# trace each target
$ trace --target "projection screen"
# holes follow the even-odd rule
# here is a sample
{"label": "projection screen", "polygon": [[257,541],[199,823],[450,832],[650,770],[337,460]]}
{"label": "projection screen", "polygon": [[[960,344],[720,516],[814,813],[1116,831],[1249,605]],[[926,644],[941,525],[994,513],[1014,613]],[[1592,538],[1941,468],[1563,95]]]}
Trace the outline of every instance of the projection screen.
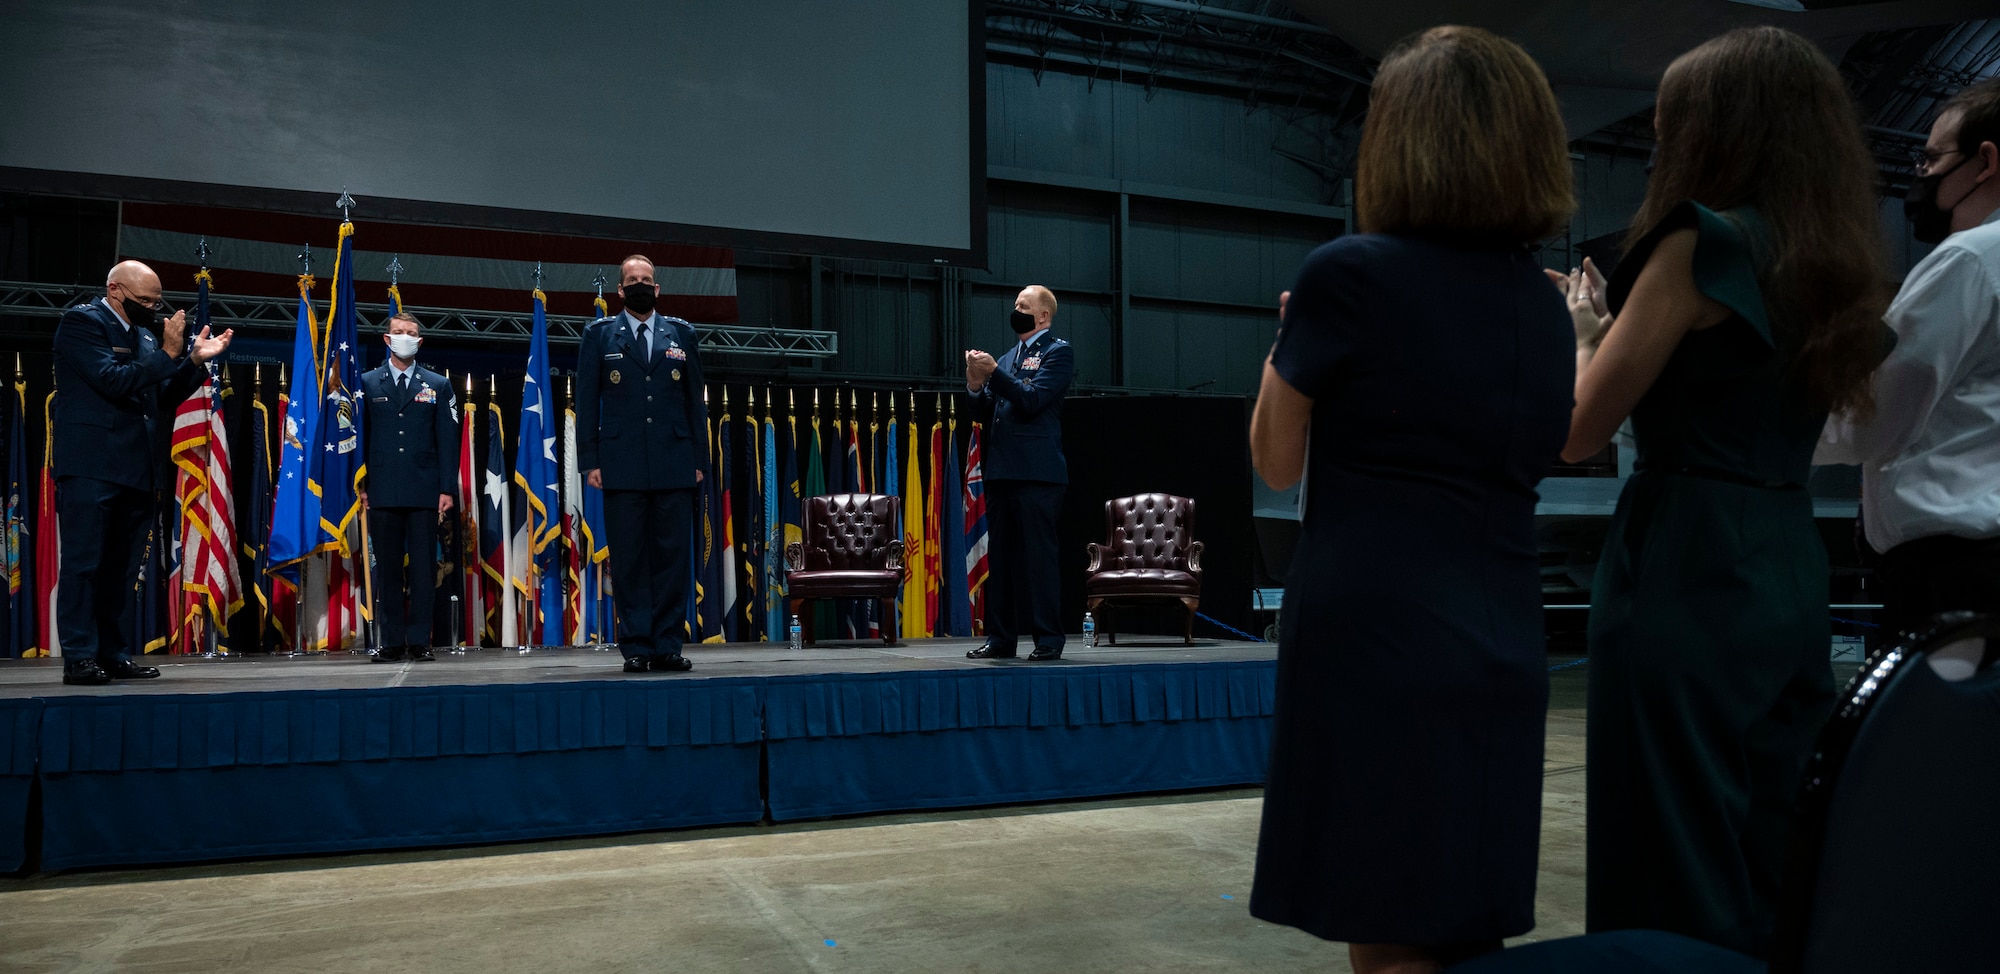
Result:
{"label": "projection screen", "polygon": [[984,252],[983,37],[977,2],[776,0],[576,5],[518,0],[359,0],[322,4],[274,4],[257,0],[11,0],[0,35],[0,188],[324,213],[343,187],[363,202],[355,217],[752,246],[810,253],[980,264]]}

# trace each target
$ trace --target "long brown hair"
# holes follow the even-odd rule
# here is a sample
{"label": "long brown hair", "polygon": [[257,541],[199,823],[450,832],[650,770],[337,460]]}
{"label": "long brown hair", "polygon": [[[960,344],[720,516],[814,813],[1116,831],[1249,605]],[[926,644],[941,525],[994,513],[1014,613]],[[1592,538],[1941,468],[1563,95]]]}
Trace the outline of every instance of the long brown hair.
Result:
{"label": "long brown hair", "polygon": [[1458,232],[1471,237],[1527,242],[1549,236],[1566,224],[1575,208],[1564,124],[1548,82],[1538,65],[1515,43],[1476,27],[1436,26],[1402,42],[1386,56],[1374,81],[1357,161],[1355,209],[1360,230],[1370,233]]}
{"label": "long brown hair", "polygon": [[1682,201],[1692,200],[1716,211],[1753,206],[1771,229],[1758,268],[1769,314],[1782,346],[1792,352],[1791,376],[1814,406],[1866,416],[1874,407],[1870,377],[1880,357],[1882,318],[1887,302],[1887,264],[1877,208],[1874,167],[1855,107],[1834,64],[1806,38],[1772,26],[1738,29],[1708,41],[1673,62],[1661,81],[1655,115],[1659,154],[1630,238],[1635,244]]}

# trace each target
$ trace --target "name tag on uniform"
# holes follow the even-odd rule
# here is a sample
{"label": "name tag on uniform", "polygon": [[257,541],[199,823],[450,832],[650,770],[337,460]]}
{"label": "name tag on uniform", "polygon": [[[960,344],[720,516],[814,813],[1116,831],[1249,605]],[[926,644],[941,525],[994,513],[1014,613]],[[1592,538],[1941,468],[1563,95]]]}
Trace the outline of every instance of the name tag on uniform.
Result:
{"label": "name tag on uniform", "polygon": [[128,347],[123,347],[113,346],[111,350],[115,353],[123,353],[130,354],[133,350]]}
{"label": "name tag on uniform", "polygon": [[612,352],[604,355],[604,359],[609,360],[623,359],[623,353],[619,352]]}
{"label": "name tag on uniform", "polygon": [[413,401],[417,403],[435,403],[437,399],[436,393],[434,389],[426,385],[419,390],[414,397]]}
{"label": "name tag on uniform", "polygon": [[384,396],[371,397],[371,402],[385,402],[389,401],[388,397]]}

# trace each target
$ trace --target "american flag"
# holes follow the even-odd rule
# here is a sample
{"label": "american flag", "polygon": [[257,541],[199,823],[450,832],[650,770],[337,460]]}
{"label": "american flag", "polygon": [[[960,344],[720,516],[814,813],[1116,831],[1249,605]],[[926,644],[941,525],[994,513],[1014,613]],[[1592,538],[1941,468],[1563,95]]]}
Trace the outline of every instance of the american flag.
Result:
{"label": "american flag", "polygon": [[984,585],[988,577],[988,539],[983,482],[983,464],[979,423],[974,423],[971,431],[963,496],[965,547],[964,569],[971,603],[971,619],[975,633],[982,633],[984,622]]}
{"label": "american flag", "polygon": [[194,624],[199,619],[217,633],[226,632],[228,620],[243,604],[243,593],[236,555],[232,475],[217,374],[211,370],[202,388],[179,404],[174,422],[171,455],[177,469],[176,496],[182,512],[180,527],[181,563],[179,581],[181,594],[180,627],[175,652],[199,652],[202,627]]}

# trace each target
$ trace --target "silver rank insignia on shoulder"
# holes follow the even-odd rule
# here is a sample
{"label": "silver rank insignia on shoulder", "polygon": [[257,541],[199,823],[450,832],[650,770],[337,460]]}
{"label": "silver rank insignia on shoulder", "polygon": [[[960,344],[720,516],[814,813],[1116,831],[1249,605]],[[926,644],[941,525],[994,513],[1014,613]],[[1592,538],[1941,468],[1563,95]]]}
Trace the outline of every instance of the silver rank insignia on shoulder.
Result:
{"label": "silver rank insignia on shoulder", "polygon": [[608,376],[609,381],[613,384],[617,384],[621,382],[622,377],[619,371],[615,370],[611,370]]}

